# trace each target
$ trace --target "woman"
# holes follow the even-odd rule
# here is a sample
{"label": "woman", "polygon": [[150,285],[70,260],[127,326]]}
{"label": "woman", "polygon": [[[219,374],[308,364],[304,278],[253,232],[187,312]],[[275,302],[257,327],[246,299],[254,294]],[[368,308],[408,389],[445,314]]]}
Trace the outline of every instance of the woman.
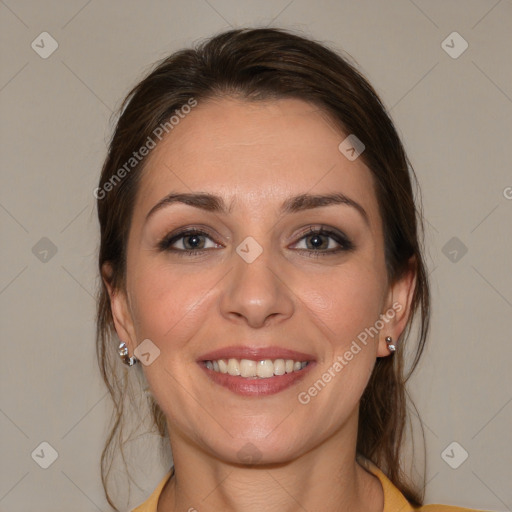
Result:
{"label": "woman", "polygon": [[[404,354],[406,343],[413,343],[413,370],[422,352],[429,326],[429,288],[419,240],[420,217],[416,213],[407,157],[394,127],[372,87],[347,61],[316,42],[276,29],[226,31],[195,49],[179,51],[163,61],[126,97],[96,193],[101,231],[99,265],[103,281],[98,310],[98,356],[102,374],[116,404],[116,420],[102,458],[102,475],[105,487],[110,457],[122,432],[128,382],[116,373],[123,361],[147,381],[153,421],[162,436],[169,439],[174,465],[138,512],[213,511],[349,511],[464,510],[456,507],[422,506],[422,494],[405,475],[401,455],[406,413]],[[420,329],[416,339],[408,339],[415,315]]]}

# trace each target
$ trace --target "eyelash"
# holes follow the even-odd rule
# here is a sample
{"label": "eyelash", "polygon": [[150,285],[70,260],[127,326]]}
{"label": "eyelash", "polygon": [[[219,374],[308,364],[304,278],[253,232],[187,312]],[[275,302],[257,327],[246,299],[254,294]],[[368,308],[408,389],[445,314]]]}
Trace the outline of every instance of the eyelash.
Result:
{"label": "eyelash", "polygon": [[[327,229],[323,227],[319,228],[310,227],[309,230],[301,235],[298,241],[313,235],[320,235],[327,236],[333,239],[340,247],[333,249],[321,251],[305,249],[297,249],[300,251],[307,252],[310,257],[328,256],[343,252],[352,251],[355,247],[353,243],[343,234]],[[179,256],[192,256],[202,254],[210,249],[201,249],[191,250],[170,248],[177,241],[188,236],[198,235],[199,236],[205,236],[213,240],[211,236],[206,232],[199,229],[190,228],[179,232],[173,235],[168,235],[158,242],[157,246],[160,251],[164,251],[173,252]]]}

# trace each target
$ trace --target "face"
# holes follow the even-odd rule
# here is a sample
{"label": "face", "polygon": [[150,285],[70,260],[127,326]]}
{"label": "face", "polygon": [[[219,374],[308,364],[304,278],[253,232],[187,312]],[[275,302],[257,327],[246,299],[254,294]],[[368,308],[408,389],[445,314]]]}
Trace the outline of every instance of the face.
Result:
{"label": "face", "polygon": [[350,162],[337,147],[346,138],[315,105],[293,99],[253,103],[225,98],[198,104],[151,153],[142,177],[133,214],[127,250],[126,290],[110,292],[117,333],[129,346],[130,356],[144,339],[149,365],[142,365],[151,390],[167,419],[172,438],[191,443],[214,457],[234,463],[251,456],[265,462],[285,461],[306,452],[343,429],[357,428],[358,404],[377,358],[390,355],[384,337],[398,338],[405,321],[404,309],[410,289],[406,282],[390,284],[386,273],[382,225],[371,173],[360,158]]}

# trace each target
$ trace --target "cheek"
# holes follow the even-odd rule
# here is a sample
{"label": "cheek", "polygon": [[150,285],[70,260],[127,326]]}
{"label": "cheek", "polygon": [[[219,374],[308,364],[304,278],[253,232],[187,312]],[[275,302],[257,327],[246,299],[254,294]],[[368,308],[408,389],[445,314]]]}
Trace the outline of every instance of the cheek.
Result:
{"label": "cheek", "polygon": [[384,298],[384,281],[378,272],[362,271],[355,266],[347,267],[337,272],[311,281],[301,294],[302,301],[312,314],[312,318],[316,318],[318,325],[330,340],[333,353],[344,352],[353,340],[373,326],[379,318]]}
{"label": "cheek", "polygon": [[215,284],[215,279],[207,273],[201,273],[181,272],[179,268],[171,271],[166,265],[140,265],[140,272],[134,272],[135,277],[131,290],[133,311],[136,322],[137,337],[139,341],[148,337],[162,350],[169,348],[177,349],[177,344],[184,344],[193,332],[187,332],[200,324],[200,316],[204,314],[205,304],[208,300],[209,292]]}
{"label": "cheek", "polygon": [[[154,362],[143,368],[146,379],[157,402],[173,425],[186,426],[184,411],[190,409],[190,396],[200,396],[200,393],[192,389],[188,373],[191,362],[188,357],[187,346],[204,323],[206,316],[212,309],[209,293],[217,280],[207,273],[172,270],[165,264],[147,264],[134,270],[131,288],[132,310],[135,320],[137,338],[138,342],[148,338],[159,348],[161,354]],[[200,418],[195,418],[191,423],[201,425]],[[198,414],[205,411],[201,408]],[[184,385],[188,391],[184,392]]]}
{"label": "cheek", "polygon": [[344,268],[321,279],[309,280],[310,287],[302,293],[302,298],[312,320],[326,338],[317,344],[323,348],[323,356],[317,372],[304,382],[299,391],[298,402],[303,404],[309,415],[316,417],[321,423],[320,435],[328,435],[340,427],[356,410],[375,364],[378,335],[371,328],[379,318],[383,301],[384,284],[381,273],[356,265],[348,265]]}

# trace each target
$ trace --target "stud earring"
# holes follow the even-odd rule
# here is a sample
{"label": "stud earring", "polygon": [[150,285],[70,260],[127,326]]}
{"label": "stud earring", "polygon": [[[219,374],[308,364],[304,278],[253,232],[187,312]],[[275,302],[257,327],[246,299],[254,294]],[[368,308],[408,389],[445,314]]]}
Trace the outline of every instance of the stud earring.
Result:
{"label": "stud earring", "polygon": [[388,336],[385,339],[386,342],[388,346],[388,348],[392,353],[396,351],[396,347],[393,343],[392,337]]}
{"label": "stud earring", "polygon": [[123,363],[131,367],[132,366],[137,363],[138,359],[134,356],[133,357],[129,357],[129,353],[128,348],[125,342],[121,342],[118,349],[119,355]]}

